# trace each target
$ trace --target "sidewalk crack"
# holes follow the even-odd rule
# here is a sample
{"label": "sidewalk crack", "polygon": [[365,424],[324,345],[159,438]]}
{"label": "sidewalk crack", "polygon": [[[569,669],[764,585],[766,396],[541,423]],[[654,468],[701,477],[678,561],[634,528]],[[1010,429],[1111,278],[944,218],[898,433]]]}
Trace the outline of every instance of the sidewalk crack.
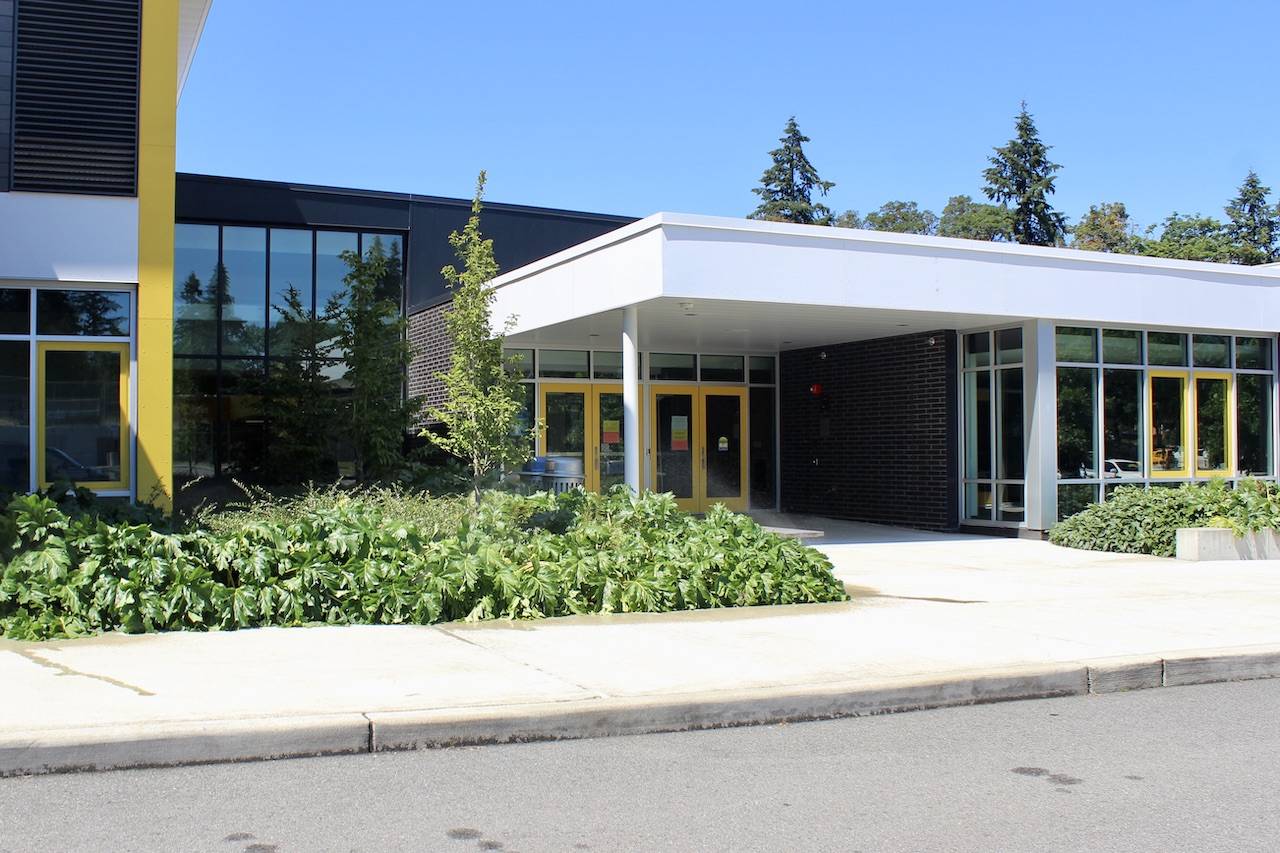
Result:
{"label": "sidewalk crack", "polygon": [[100,681],[109,685],[130,691],[140,696],[149,697],[157,694],[145,689],[111,677],[77,670],[64,664],[46,659],[32,649],[9,649],[14,653],[41,667],[52,670],[59,676],[69,676],[82,677]]}
{"label": "sidewalk crack", "polygon": [[439,625],[434,625],[434,629],[452,638],[462,642],[514,664],[530,669],[552,678],[570,685],[588,694],[588,698],[609,698],[609,694],[605,692],[580,683],[572,679],[525,661],[514,658],[500,651],[475,642]]}

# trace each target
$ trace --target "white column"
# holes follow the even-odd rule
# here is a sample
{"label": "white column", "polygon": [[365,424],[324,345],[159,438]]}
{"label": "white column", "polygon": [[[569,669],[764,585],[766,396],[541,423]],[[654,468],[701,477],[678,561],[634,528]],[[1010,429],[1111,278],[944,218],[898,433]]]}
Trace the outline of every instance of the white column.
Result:
{"label": "white column", "polygon": [[640,400],[638,332],[638,309],[634,304],[624,308],[622,344],[622,357],[625,454],[624,471],[626,484],[633,493],[638,494],[642,486],[640,461],[643,443],[640,415]]}
{"label": "white column", "polygon": [[1033,530],[1048,530],[1057,520],[1057,432],[1055,323],[1041,319],[1027,322],[1024,326],[1024,395],[1026,403],[1025,421],[1027,432],[1026,499],[1026,526]]}

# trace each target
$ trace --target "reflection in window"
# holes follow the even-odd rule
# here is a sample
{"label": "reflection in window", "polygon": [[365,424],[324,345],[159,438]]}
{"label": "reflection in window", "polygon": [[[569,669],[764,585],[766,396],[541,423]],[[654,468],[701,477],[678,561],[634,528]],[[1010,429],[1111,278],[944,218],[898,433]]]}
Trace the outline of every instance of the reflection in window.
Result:
{"label": "reflection in window", "polygon": [[30,333],[30,324],[29,307],[30,291],[26,289],[12,289],[0,288],[0,334],[13,334],[26,335]]}
{"label": "reflection in window", "polygon": [[1134,330],[1126,330],[1104,329],[1102,333],[1103,351],[1103,361],[1110,364],[1142,364],[1142,337],[1141,332]]}
{"label": "reflection in window", "polygon": [[990,332],[981,332],[965,335],[965,367],[982,367],[990,365]]}
{"label": "reflection in window", "polygon": [[260,359],[223,359],[222,364],[219,405],[221,430],[218,439],[222,474],[240,477],[257,477],[263,469],[266,435],[263,401],[264,378],[264,362]]}
{"label": "reflection in window", "polygon": [[1193,364],[1198,367],[1229,367],[1229,347],[1230,337],[1221,335],[1194,335],[1193,340]]}
{"label": "reflection in window", "polygon": [[703,355],[700,362],[701,381],[743,382],[744,377],[744,361],[743,356]]}
{"label": "reflection in window", "polygon": [[197,478],[215,476],[214,427],[217,421],[217,392],[216,359],[176,358],[174,362],[174,475],[179,485]]}
{"label": "reflection in window", "polygon": [[1154,365],[1171,366],[1185,366],[1187,362],[1187,335],[1178,333],[1156,332],[1150,332],[1148,336],[1149,362]]}
{"label": "reflection in window", "polygon": [[379,297],[400,306],[402,301],[403,285],[403,270],[402,237],[398,235],[378,234],[361,234],[362,253],[367,263],[381,257],[386,260],[386,273],[383,278],[379,290]]}
{"label": "reflection in window", "polygon": [[29,487],[30,401],[29,387],[30,377],[30,344],[26,341],[0,341],[0,490],[24,491]]}
{"label": "reflection in window", "polygon": [[176,354],[216,354],[216,313],[217,309],[215,281],[218,264],[218,226],[178,224],[175,231],[174,282],[174,350]]}
{"label": "reflection in window", "polygon": [[1140,456],[1142,372],[1136,370],[1106,369],[1103,376],[1103,433],[1106,456],[1102,474],[1103,478],[1138,479],[1143,475]]}
{"label": "reflection in window", "polygon": [[1257,369],[1270,370],[1272,365],[1271,352],[1272,339],[1256,337],[1237,337],[1236,342],[1236,367],[1242,369]]}
{"label": "reflection in window", "polygon": [[1153,472],[1181,472],[1186,470],[1184,402],[1186,380],[1182,377],[1152,376],[1151,381],[1151,432],[1152,436],[1151,465]]}
{"label": "reflection in window", "polygon": [[545,439],[546,455],[555,461],[555,473],[576,476],[582,475],[585,449],[586,392],[563,392],[547,391],[545,395],[545,412],[546,424]]}
{"label": "reflection in window", "polygon": [[1209,377],[1196,377],[1195,386],[1197,453],[1196,466],[1197,471],[1224,472],[1228,467],[1227,424],[1228,413],[1228,382],[1225,378]]}
{"label": "reflection in window", "polygon": [[538,367],[539,375],[544,378],[588,378],[588,351],[552,350],[539,350]]}
{"label": "reflection in window", "polygon": [[312,309],[312,232],[308,230],[272,229],[270,233],[270,280],[269,284],[270,328],[269,348],[272,356],[290,356],[298,353],[301,342],[299,338],[300,324],[310,317]]}
{"label": "reflection in window", "polygon": [[1094,484],[1086,484],[1075,483],[1071,484],[1060,484],[1057,491],[1058,517],[1059,522],[1085,509],[1089,504],[1097,502],[1098,485]]}
{"label": "reflection in window", "polygon": [[1057,327],[1055,334],[1056,342],[1056,357],[1059,362],[1093,362],[1097,360],[1096,333],[1093,328]]}
{"label": "reflection in window", "polygon": [[1237,420],[1238,464],[1241,474],[1257,476],[1270,476],[1273,471],[1272,408],[1271,396],[1272,380],[1271,375],[1241,374],[1237,376]]}
{"label": "reflection in window", "polygon": [[44,354],[44,478],[46,482],[68,481],[79,483],[120,483],[123,479],[123,429],[121,401],[122,377],[125,356],[121,351],[50,350]]}
{"label": "reflection in window", "polygon": [[266,291],[266,232],[264,228],[223,227],[222,262],[220,272],[222,291],[222,354],[227,355],[261,355],[265,353]]}
{"label": "reflection in window", "polygon": [[965,475],[967,479],[988,479],[992,477],[991,453],[992,440],[990,372],[986,371],[965,372],[965,378],[966,454]]}
{"label": "reflection in window", "polygon": [[995,336],[998,364],[1004,365],[1021,363],[1023,358],[1022,329],[1016,327],[997,330]]}
{"label": "reflection in window", "polygon": [[1025,520],[1025,488],[1023,484],[1001,484],[999,488],[1001,497],[998,509],[997,519],[1002,521],[1019,522]]}
{"label": "reflection in window", "polygon": [[1090,479],[1099,477],[1096,466],[1098,436],[1096,423],[1097,401],[1097,369],[1061,367],[1057,371],[1057,405],[1058,477],[1068,479]]}
{"label": "reflection in window", "polygon": [[594,379],[615,379],[619,380],[623,378],[622,353],[609,351],[595,351],[592,355],[592,368]]}
{"label": "reflection in window", "polygon": [[358,252],[358,236],[352,232],[316,231],[316,312],[324,312],[331,299],[339,298],[345,287],[344,280],[350,269],[346,262],[341,259],[341,254],[345,251]]}
{"label": "reflection in window", "polygon": [[1022,369],[997,370],[999,377],[998,421],[1000,426],[999,447],[999,479],[1021,479],[1025,472],[1025,464],[1023,392]]}
{"label": "reflection in window", "polygon": [[129,311],[129,294],[119,292],[78,290],[38,290],[37,295],[36,326],[38,334],[49,335],[126,337],[130,334]]}
{"label": "reflection in window", "polygon": [[689,354],[651,353],[649,359],[651,380],[680,381],[692,381],[696,379],[696,356]]}
{"label": "reflection in window", "polygon": [[992,511],[992,485],[988,483],[966,483],[965,488],[965,518],[975,520],[989,520],[993,518]]}
{"label": "reflection in window", "polygon": [[532,379],[534,366],[534,350],[529,348],[505,348],[504,353],[509,371],[525,379]]}
{"label": "reflection in window", "polygon": [[775,384],[775,358],[771,356],[749,356],[749,381],[753,384]]}

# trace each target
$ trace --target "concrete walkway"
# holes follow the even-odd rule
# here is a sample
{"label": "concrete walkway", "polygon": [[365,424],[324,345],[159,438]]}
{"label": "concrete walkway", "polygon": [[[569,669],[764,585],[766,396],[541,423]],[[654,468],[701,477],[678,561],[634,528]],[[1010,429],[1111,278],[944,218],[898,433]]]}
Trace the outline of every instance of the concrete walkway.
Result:
{"label": "concrete walkway", "polygon": [[[1280,663],[1280,562],[1195,563],[1064,550],[1039,541],[921,533],[800,518],[792,526],[827,530],[819,546],[830,555],[854,600],[840,604],[420,627],[382,626],[102,637],[40,644],[0,642],[0,773],[229,759],[729,724],[1036,695],[1058,695],[1087,689],[1087,664],[1124,656],[1145,666],[1136,677],[1166,683],[1164,659],[1205,659],[1202,649],[1243,648]],[[895,693],[897,700],[847,705],[847,696],[886,686],[932,685],[929,693]],[[1000,676],[975,688],[975,676]],[[559,721],[539,728],[549,714]]]}

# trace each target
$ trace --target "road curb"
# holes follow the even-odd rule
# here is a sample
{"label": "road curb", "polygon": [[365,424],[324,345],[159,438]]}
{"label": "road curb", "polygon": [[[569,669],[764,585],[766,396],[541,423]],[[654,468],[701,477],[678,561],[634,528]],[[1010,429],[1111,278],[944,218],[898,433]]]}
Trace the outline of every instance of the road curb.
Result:
{"label": "road curb", "polygon": [[1280,644],[1239,648],[1189,650],[1163,655],[1129,656],[958,673],[735,690],[441,710],[395,711],[119,725],[0,733],[0,777],[83,771],[198,764],[681,731],[862,716],[986,703],[1280,677]]}

